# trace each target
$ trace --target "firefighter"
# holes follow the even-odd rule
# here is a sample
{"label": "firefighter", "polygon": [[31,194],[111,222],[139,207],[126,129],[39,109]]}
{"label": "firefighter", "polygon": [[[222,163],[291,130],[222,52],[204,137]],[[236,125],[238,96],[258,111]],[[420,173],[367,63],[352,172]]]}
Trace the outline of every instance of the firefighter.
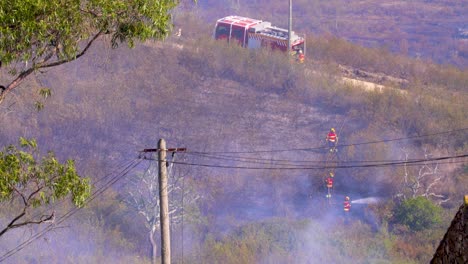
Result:
{"label": "firefighter", "polygon": [[338,140],[338,137],[336,133],[334,128],[331,128],[329,133],[328,134],[326,138],[326,140],[328,143],[329,149],[330,147],[330,152],[337,152],[337,148],[336,148]]}
{"label": "firefighter", "polygon": [[333,180],[334,174],[333,172],[330,172],[329,176],[325,179],[325,182],[328,192],[326,196],[326,198],[331,198],[331,189],[333,188],[333,184],[334,178]]}
{"label": "firefighter", "polygon": [[344,202],[344,212],[349,212],[351,207],[351,204],[349,196],[346,196]]}
{"label": "firefighter", "polygon": [[305,55],[303,53],[302,49],[298,49],[297,52],[297,61],[300,63],[304,63],[305,59]]}
{"label": "firefighter", "polygon": [[327,176],[326,183],[327,188],[333,188],[333,184],[334,178],[333,180],[334,174],[335,173],[331,172],[330,173],[328,178]]}

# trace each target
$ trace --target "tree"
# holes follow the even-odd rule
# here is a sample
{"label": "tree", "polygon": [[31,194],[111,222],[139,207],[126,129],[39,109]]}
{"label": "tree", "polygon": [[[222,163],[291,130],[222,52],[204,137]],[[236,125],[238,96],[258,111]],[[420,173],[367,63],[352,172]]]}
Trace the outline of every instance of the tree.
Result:
{"label": "tree", "polygon": [[[152,263],[156,263],[157,251],[156,233],[160,228],[160,207],[159,192],[158,169],[152,162],[143,175],[138,176],[133,183],[133,187],[129,194],[127,201],[126,199],[127,204],[136,210],[141,215],[145,218],[145,225],[148,230],[148,234],[151,245],[151,257]],[[200,196],[189,190],[191,188],[185,188],[184,183],[185,177],[181,175],[175,176],[173,163],[170,164],[168,174],[168,193],[170,198],[169,205],[169,214],[172,224],[178,224],[182,222],[184,215],[189,207],[193,207]]]}
{"label": "tree", "polygon": [[433,203],[425,197],[420,196],[415,198],[411,198],[404,201],[398,206],[395,208],[394,215],[394,220],[398,223],[405,225],[412,229],[412,230],[419,231],[432,227],[432,226],[441,222],[441,208]]}
{"label": "tree", "polygon": [[77,0],[73,1],[51,0],[34,0],[28,1],[18,0],[0,1],[0,68],[6,68],[13,77],[8,83],[0,86],[0,104],[10,91],[19,86],[24,79],[34,72],[67,63],[82,57],[96,41],[106,35],[111,36],[110,41],[114,49],[120,43],[126,43],[130,46],[134,45],[135,40],[160,39],[166,37],[171,27],[171,18],[170,11],[177,6],[179,0],[166,0],[162,1],[146,0],[135,0],[131,1],[117,0]]}
{"label": "tree", "polygon": [[83,206],[86,200],[90,195],[91,187],[88,178],[82,178],[76,172],[74,163],[71,159],[62,165],[56,158],[54,153],[50,152],[39,161],[39,152],[36,141],[20,138],[20,145],[23,150],[18,149],[15,145],[6,146],[0,153],[0,202],[14,201],[19,199],[21,206],[21,211],[11,220],[7,226],[0,230],[0,237],[8,231],[12,229],[28,225],[39,224],[53,220],[55,216],[54,212],[46,212],[45,215],[29,215],[30,209],[47,205],[59,200],[63,199],[70,195],[72,201],[75,206],[79,207]]}
{"label": "tree", "polygon": [[[401,185],[401,190],[395,196],[405,200],[409,197],[414,198],[418,196],[422,196],[428,198],[436,199],[438,204],[444,203],[451,199],[445,195],[435,192],[434,190],[442,181],[445,177],[445,175],[440,173],[438,163],[431,163],[428,159],[432,156],[427,153],[427,150],[424,150],[424,161],[423,165],[418,168],[414,168],[411,170],[405,162],[404,167],[404,174],[403,181]],[[409,156],[408,152],[404,150],[405,156],[405,161],[408,161]]]}

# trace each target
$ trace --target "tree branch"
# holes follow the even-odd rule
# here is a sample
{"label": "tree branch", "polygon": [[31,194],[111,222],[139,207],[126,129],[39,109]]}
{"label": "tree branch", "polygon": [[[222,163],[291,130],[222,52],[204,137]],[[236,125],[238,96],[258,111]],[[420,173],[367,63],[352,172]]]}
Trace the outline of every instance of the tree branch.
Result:
{"label": "tree branch", "polygon": [[94,41],[98,39],[99,35],[100,37],[102,33],[102,31],[99,31],[87,44],[83,50],[73,58],[66,59],[54,62],[48,64],[40,65],[37,66],[38,70],[40,68],[47,68],[57,66],[68,62],[73,61],[79,58],[84,55],[94,42]]}
{"label": "tree branch", "polygon": [[74,57],[61,60],[53,62],[46,64],[47,61],[52,57],[53,53],[47,55],[47,57],[40,63],[34,65],[27,69],[23,71],[8,85],[1,91],[0,96],[0,103],[2,102],[6,95],[19,85],[22,81],[36,70],[44,68],[48,68],[64,64],[77,59],[84,55],[95,41],[102,35],[102,31],[99,31],[87,44],[81,52]]}
{"label": "tree branch", "polygon": [[33,196],[42,190],[45,186],[39,187],[38,185],[38,189],[33,192],[29,195],[27,200],[29,201]]}
{"label": "tree branch", "polygon": [[0,236],[1,236],[6,233],[9,229],[11,229],[15,227],[15,225],[14,223],[23,217],[26,213],[26,206],[23,210],[23,212],[17,216],[8,224],[6,228],[5,228],[1,231],[0,232]]}
{"label": "tree branch", "polygon": [[12,186],[13,190],[20,195],[22,199],[25,206],[26,208],[29,205],[28,202],[29,199],[26,199],[25,195],[21,192],[14,186]]}
{"label": "tree branch", "polygon": [[7,227],[0,232],[0,237],[10,229],[18,228],[26,225],[35,224],[40,224],[52,221],[54,221],[55,217],[55,212],[54,212],[50,215],[43,215],[39,220],[33,221],[34,220],[26,221],[21,223],[15,224],[13,223],[15,222],[24,216],[26,212],[24,211],[19,215],[14,219],[13,219]]}

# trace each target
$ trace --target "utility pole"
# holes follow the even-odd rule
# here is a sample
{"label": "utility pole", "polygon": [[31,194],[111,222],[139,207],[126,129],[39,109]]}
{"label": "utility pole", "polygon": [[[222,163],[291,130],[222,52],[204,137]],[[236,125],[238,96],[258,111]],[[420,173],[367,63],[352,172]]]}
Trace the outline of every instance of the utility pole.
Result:
{"label": "utility pole", "polygon": [[140,153],[158,152],[158,175],[159,191],[160,213],[161,244],[161,250],[162,264],[170,264],[171,262],[170,230],[169,213],[168,188],[168,178],[167,169],[168,163],[166,157],[166,152],[182,152],[186,151],[186,148],[166,148],[166,143],[164,139],[160,139],[158,143],[158,147],[151,149],[143,149]]}
{"label": "utility pole", "polygon": [[[161,233],[161,260],[162,264],[171,264],[171,239],[169,223],[169,206],[167,170],[168,163],[166,157],[166,152],[183,152],[187,150],[186,148],[166,148],[166,142],[164,139],[160,139],[158,143],[158,147],[150,149],[144,149],[140,151],[140,159],[142,154],[146,153],[150,153],[158,152],[158,172],[159,194],[159,218]],[[154,263],[155,255],[154,253],[152,263]],[[145,159],[148,159],[146,157],[142,157]]]}
{"label": "utility pole", "polygon": [[292,55],[291,54],[292,36],[292,0],[289,0],[289,12],[288,29],[288,56]]}
{"label": "utility pole", "polygon": [[169,216],[168,193],[167,163],[166,158],[166,143],[164,139],[160,139],[158,143],[158,147],[159,151],[158,153],[159,175],[159,188],[160,210],[161,236],[161,248],[162,264],[171,264],[171,254]]}

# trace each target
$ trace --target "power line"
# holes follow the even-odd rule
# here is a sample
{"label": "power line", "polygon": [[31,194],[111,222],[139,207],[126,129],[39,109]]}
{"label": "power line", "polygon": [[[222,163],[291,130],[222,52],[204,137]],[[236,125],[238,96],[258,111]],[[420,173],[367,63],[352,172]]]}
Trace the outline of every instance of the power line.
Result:
{"label": "power line", "polygon": [[[264,150],[240,151],[189,151],[186,153],[211,154],[249,154],[262,153],[281,152],[304,151],[308,151],[321,150],[328,149],[328,146],[321,146],[323,147],[303,148],[282,149]],[[411,136],[407,137],[390,139],[375,141],[364,142],[349,144],[339,145],[340,148],[347,147],[374,144],[405,140],[437,136],[465,131],[468,130],[468,128],[461,128],[454,130],[446,131],[430,134],[415,136]]]}
{"label": "power line", "polygon": [[[69,211],[56,221],[56,223],[50,225],[34,235],[27,240],[7,252],[0,258],[0,262],[1,262],[12,256],[17,253],[24,248],[53,229],[56,224],[60,224],[78,212],[84,206],[80,208],[76,207]],[[131,162],[125,168],[112,178],[100,188],[95,191],[87,200],[84,204],[85,206],[91,202],[118,181],[126,176],[130,171],[141,163],[141,160],[136,159]]]}
{"label": "power line", "polygon": [[[188,163],[176,162],[176,164],[192,166],[205,167],[215,168],[236,169],[259,170],[314,170],[335,169],[339,169],[362,168],[376,168],[396,166],[419,166],[424,161],[420,161],[416,163],[404,163],[406,162],[398,163],[377,164],[373,164],[350,166],[332,166],[334,165],[329,166],[313,167],[256,167],[240,166],[220,165],[206,164],[192,163]],[[447,164],[454,164],[465,163],[465,161],[449,161],[451,162],[435,163],[425,163],[426,165]]]}
{"label": "power line", "polygon": [[[450,164],[463,163],[467,161],[450,161],[442,163],[436,163],[436,161],[440,161],[452,159],[458,159],[468,157],[468,154],[464,154],[462,155],[448,156],[426,159],[405,160],[394,162],[386,162],[371,164],[350,165],[312,166],[301,166],[279,167],[260,167],[238,166],[227,165],[207,164],[198,163],[178,162],[172,162],[175,164],[203,167],[217,168],[234,169],[263,170],[311,170],[334,169],[363,168],[376,168],[380,167],[401,166],[417,166],[421,164]],[[150,158],[149,160],[155,160]]]}
{"label": "power line", "polygon": [[[243,156],[219,155],[215,155],[196,153],[188,153],[186,154],[197,156],[204,158],[221,160],[232,161],[236,161],[255,164],[280,165],[289,166],[294,164],[291,163],[308,164],[323,164],[329,162],[326,160],[295,160],[281,159],[263,158],[247,157]],[[354,160],[340,161],[340,163],[356,164],[357,163],[371,163],[388,162],[392,162],[405,161],[400,159],[401,160]],[[407,161],[413,160],[415,159],[407,159]]]}

